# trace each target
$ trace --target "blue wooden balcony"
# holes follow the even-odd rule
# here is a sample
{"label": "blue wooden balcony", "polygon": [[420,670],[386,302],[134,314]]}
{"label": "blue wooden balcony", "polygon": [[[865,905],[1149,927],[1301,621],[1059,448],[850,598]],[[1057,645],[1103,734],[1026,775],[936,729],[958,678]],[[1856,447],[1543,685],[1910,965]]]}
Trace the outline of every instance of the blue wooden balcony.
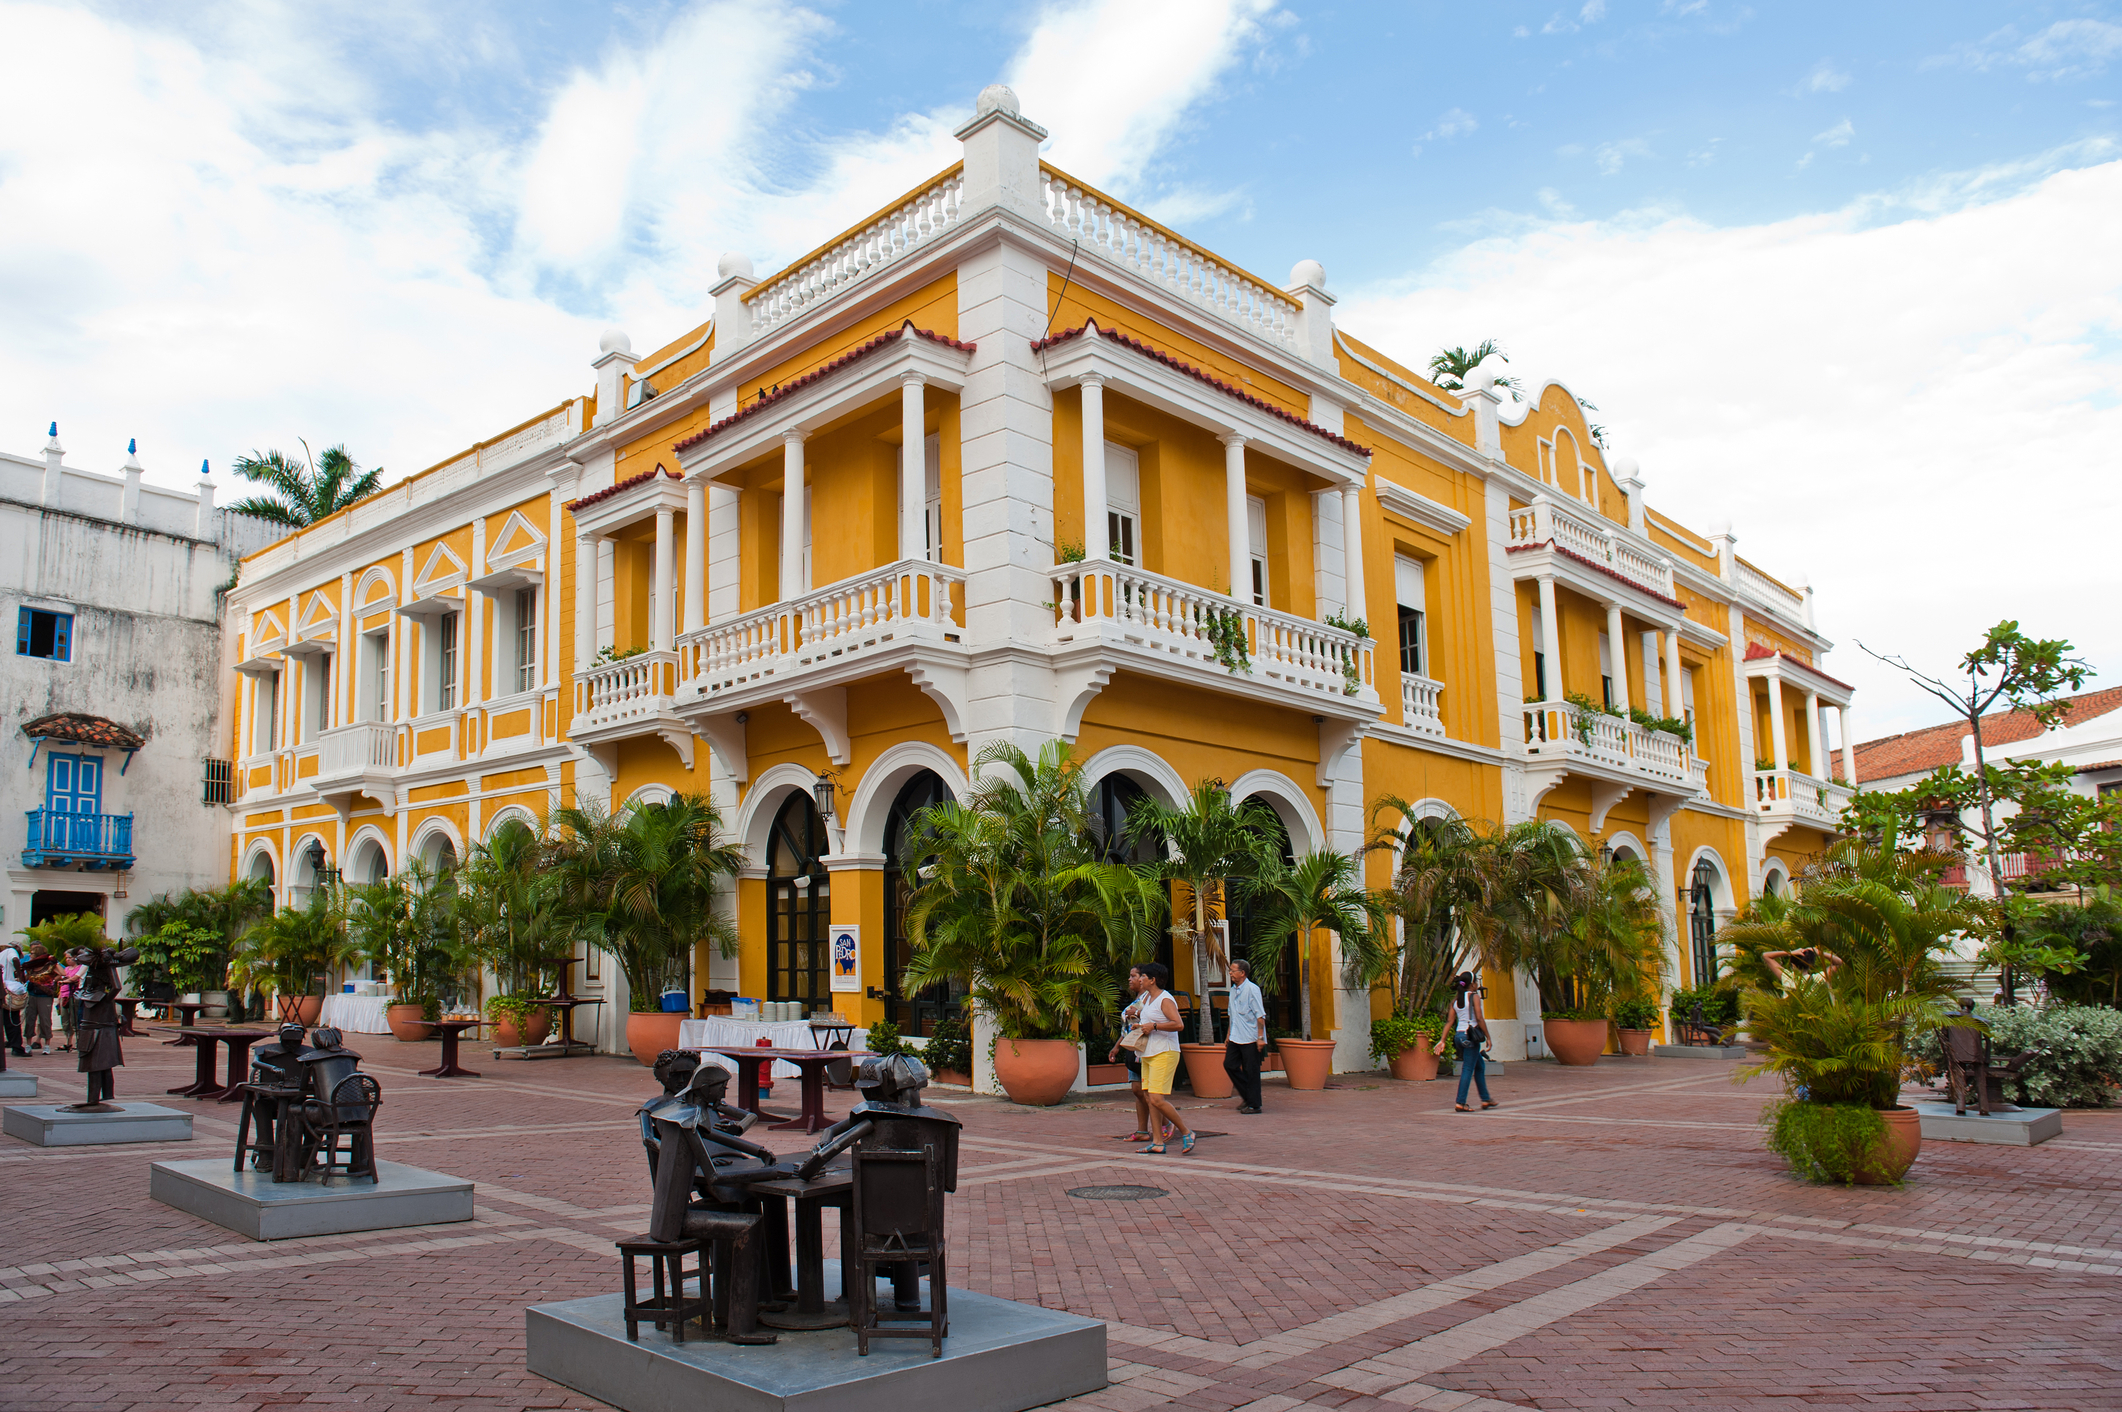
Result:
{"label": "blue wooden balcony", "polygon": [[24,867],[45,868],[80,866],[89,870],[130,868],[134,862],[132,843],[132,814],[79,813],[50,809],[27,810],[27,840],[22,856]]}

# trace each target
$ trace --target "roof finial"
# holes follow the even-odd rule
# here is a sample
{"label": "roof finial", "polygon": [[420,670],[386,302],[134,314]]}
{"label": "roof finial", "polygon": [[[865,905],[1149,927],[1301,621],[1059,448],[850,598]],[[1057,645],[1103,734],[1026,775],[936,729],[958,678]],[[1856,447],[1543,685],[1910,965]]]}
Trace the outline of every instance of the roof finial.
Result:
{"label": "roof finial", "polygon": [[57,438],[57,431],[56,422],[55,420],[50,423],[49,434],[52,438]]}
{"label": "roof finial", "polygon": [[128,452],[129,456],[137,455],[137,438],[130,438],[128,446]]}
{"label": "roof finial", "polygon": [[210,475],[210,467],[208,459],[202,459],[200,474],[205,477]]}

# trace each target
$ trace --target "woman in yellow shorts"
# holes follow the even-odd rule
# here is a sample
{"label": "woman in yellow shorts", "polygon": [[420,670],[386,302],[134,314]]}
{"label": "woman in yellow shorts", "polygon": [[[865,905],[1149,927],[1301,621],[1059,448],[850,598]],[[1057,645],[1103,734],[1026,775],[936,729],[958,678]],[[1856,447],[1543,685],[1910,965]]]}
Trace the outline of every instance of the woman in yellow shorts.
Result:
{"label": "woman in yellow shorts", "polygon": [[[1191,1155],[1196,1139],[1169,1098],[1181,1054],[1179,1036],[1182,1025],[1175,1001],[1166,988],[1170,971],[1159,962],[1145,962],[1134,969],[1146,981],[1141,995],[1138,1028],[1148,1039],[1141,1053],[1142,1086],[1154,1121],[1169,1123],[1171,1132],[1179,1136],[1182,1155]],[[1145,1155],[1163,1155],[1166,1151],[1165,1142],[1159,1141],[1137,1151]]]}

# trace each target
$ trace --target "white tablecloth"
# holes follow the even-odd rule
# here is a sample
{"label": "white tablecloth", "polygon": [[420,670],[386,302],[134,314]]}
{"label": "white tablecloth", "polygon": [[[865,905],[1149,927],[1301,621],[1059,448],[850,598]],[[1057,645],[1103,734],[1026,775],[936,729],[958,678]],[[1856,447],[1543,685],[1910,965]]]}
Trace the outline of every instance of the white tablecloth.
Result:
{"label": "white tablecloth", "polygon": [[[708,1045],[755,1047],[763,1037],[775,1048],[810,1049],[817,1047],[808,1020],[774,1022],[738,1020],[720,1015],[681,1021],[679,1045],[685,1048],[703,1048]],[[783,1061],[773,1064],[773,1077],[793,1079],[800,1077],[800,1069]],[[867,1030],[856,1029],[849,1042],[849,1048],[859,1051],[867,1044]],[[736,1064],[717,1055],[702,1054],[703,1061],[715,1063],[735,1074]]]}
{"label": "white tablecloth", "polygon": [[386,1011],[392,1000],[385,996],[367,996],[339,993],[325,996],[318,1024],[335,1028],[347,1033],[389,1033]]}

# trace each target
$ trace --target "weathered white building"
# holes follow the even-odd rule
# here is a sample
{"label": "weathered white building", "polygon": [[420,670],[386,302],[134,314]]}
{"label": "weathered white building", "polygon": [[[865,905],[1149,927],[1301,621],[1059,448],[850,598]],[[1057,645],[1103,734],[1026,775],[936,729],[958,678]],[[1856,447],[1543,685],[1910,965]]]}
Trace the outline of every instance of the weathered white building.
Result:
{"label": "weathered white building", "polygon": [[109,934],[119,935],[133,906],[164,890],[224,884],[227,870],[227,698],[232,692],[219,624],[239,559],[285,532],[275,524],[216,508],[209,479],[193,494],[145,484],[140,460],[131,450],[115,475],[67,466],[55,425],[40,460],[0,452],[0,609],[14,636],[0,668],[0,716],[18,763],[0,772],[0,818],[8,883],[0,929],[9,933],[66,912],[101,912]]}

